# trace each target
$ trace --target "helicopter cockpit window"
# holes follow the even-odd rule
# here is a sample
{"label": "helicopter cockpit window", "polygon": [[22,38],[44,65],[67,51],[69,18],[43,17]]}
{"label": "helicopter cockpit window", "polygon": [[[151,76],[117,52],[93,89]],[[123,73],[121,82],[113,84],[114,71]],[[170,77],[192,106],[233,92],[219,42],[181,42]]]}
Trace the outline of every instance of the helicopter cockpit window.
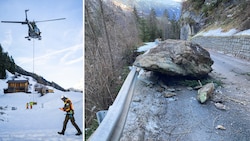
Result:
{"label": "helicopter cockpit window", "polygon": [[38,29],[36,25],[34,28],[34,30],[36,34],[40,34],[40,32],[39,27]]}
{"label": "helicopter cockpit window", "polygon": [[36,24],[34,23],[32,23],[32,27],[33,27],[35,33],[40,35],[40,31]]}
{"label": "helicopter cockpit window", "polygon": [[34,30],[36,28],[36,24],[33,22],[31,22],[31,25]]}

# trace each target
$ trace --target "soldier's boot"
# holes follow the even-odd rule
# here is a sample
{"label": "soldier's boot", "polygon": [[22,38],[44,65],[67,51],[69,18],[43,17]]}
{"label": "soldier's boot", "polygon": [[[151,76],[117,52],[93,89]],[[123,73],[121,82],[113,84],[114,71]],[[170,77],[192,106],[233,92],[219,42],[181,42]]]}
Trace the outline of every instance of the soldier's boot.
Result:
{"label": "soldier's boot", "polygon": [[64,135],[64,132],[58,132],[59,135]]}

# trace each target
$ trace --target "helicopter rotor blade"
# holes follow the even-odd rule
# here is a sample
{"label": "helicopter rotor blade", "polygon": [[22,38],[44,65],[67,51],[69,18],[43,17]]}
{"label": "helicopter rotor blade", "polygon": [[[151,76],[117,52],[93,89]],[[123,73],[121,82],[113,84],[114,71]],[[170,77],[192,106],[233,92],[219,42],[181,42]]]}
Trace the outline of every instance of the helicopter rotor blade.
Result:
{"label": "helicopter rotor blade", "polygon": [[59,19],[55,19],[45,20],[39,21],[35,21],[36,23],[39,22],[49,22],[50,21],[63,20],[67,18],[57,18]]}
{"label": "helicopter rotor blade", "polygon": [[25,21],[0,21],[3,23],[16,23],[27,24],[27,22]]}

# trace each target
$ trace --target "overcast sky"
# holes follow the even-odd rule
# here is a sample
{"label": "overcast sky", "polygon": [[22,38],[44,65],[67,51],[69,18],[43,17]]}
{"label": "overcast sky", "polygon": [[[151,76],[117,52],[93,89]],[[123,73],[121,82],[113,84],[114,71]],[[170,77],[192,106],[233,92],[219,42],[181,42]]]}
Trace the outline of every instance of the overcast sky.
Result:
{"label": "overcast sky", "polygon": [[[3,21],[8,20],[21,21],[25,21],[25,9],[29,9],[28,18],[31,21],[35,20],[36,21],[62,18],[66,18],[65,20],[36,23],[41,32],[42,40],[34,39],[34,72],[37,74],[42,76],[49,81],[53,81],[65,88],[73,87],[83,81],[83,19],[83,7],[82,0],[0,0],[0,20]],[[28,36],[28,29],[27,25],[8,23],[0,23],[0,43],[5,51],[14,58],[16,64],[20,66],[27,71],[33,72],[33,40],[29,41],[23,37]]]}

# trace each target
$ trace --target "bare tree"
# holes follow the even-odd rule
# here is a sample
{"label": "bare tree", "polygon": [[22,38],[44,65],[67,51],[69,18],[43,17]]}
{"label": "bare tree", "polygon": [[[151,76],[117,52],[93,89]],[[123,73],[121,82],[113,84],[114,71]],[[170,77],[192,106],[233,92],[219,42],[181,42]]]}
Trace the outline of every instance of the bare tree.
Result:
{"label": "bare tree", "polygon": [[119,76],[122,76],[123,69],[126,64],[128,57],[125,52],[129,50],[131,54],[135,46],[140,41],[138,37],[137,30],[134,19],[129,12],[125,12],[120,8],[114,5],[112,2],[99,0],[86,0],[85,3],[85,123],[87,127],[95,117],[95,113],[99,110],[107,109],[113,102],[123,82]]}

